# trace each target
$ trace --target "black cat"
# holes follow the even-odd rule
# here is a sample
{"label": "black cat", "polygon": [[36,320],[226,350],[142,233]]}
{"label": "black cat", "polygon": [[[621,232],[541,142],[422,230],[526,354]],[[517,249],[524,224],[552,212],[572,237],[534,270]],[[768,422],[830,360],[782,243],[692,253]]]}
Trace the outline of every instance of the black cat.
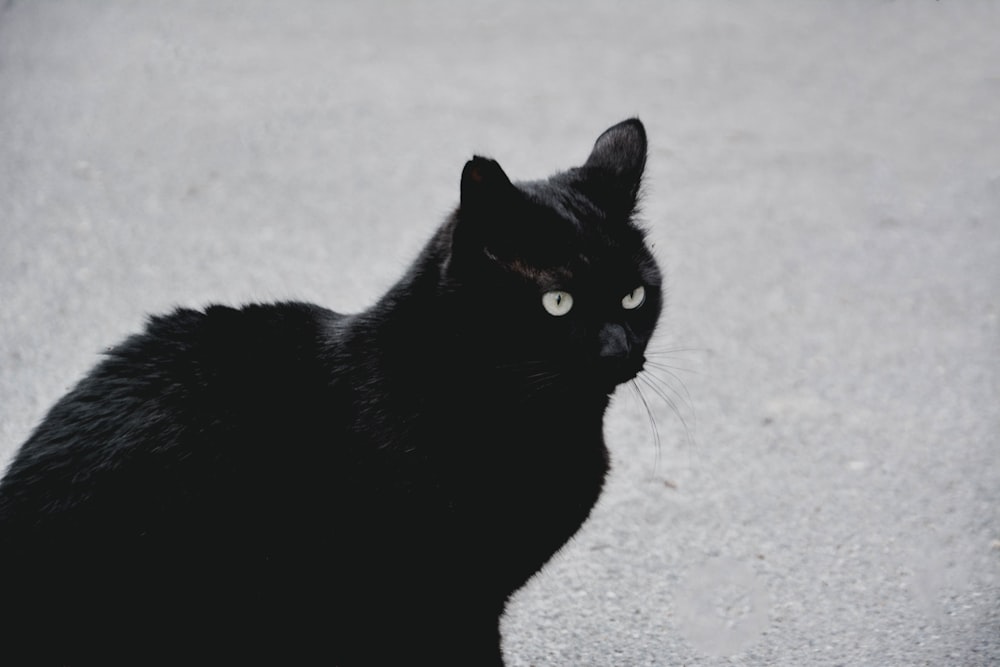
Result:
{"label": "black cat", "polygon": [[151,319],[145,330],[120,344],[51,411],[12,461],[0,489],[0,663],[69,665],[154,664],[503,665],[498,624],[506,602],[580,527],[598,498],[609,464],[601,427],[611,392],[638,374],[661,309],[661,275],[633,218],[647,151],[644,127],[633,118],[602,133],[585,164],[544,180],[512,184],[496,161],[475,156],[462,172],[460,205],[434,235],[405,276],[368,311],[346,316],[304,302],[183,310]]}

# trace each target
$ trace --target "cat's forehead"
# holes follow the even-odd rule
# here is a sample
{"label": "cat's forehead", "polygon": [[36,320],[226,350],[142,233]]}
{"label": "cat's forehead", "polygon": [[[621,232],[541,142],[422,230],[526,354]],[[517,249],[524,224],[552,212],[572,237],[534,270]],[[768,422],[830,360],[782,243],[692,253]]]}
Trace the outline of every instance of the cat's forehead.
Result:
{"label": "cat's forehead", "polygon": [[515,185],[527,198],[531,203],[552,213],[561,218],[574,223],[577,228],[586,227],[587,223],[605,217],[604,212],[578,189],[573,186],[572,182],[559,176],[550,179],[535,181],[519,182]]}
{"label": "cat's forehead", "polygon": [[534,209],[532,215],[537,218],[537,223],[546,228],[540,233],[556,236],[565,248],[578,254],[583,262],[611,256],[617,253],[633,253],[644,246],[644,233],[628,218],[617,219],[615,215],[603,209],[573,185],[572,180],[557,177],[549,180],[518,183],[517,187],[522,191]]}
{"label": "cat's forehead", "polygon": [[615,220],[570,184],[549,180],[518,183],[518,187],[530,203],[533,233],[521,256],[510,265],[512,269],[543,287],[553,287],[582,281],[615,282],[632,280],[647,256],[643,232],[627,219]]}

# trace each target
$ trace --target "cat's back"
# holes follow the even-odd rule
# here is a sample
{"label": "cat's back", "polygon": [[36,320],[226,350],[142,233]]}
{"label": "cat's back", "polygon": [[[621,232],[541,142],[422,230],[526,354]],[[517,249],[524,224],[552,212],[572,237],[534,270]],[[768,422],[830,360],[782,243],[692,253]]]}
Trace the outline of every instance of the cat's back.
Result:
{"label": "cat's back", "polygon": [[[294,429],[296,416],[305,415],[333,381],[325,361],[328,351],[336,348],[336,327],[345,316],[303,302],[238,307],[212,306],[203,310],[181,309],[149,320],[145,329],[107,351],[104,359],[55,406],[16,455],[0,487],[0,529],[12,529],[18,515],[74,516],[89,506],[135,507],[137,500],[160,492],[166,499],[183,488],[192,489],[198,480],[232,471],[231,454],[238,453],[244,460],[265,459],[268,453],[253,449],[271,423]],[[288,418],[276,422],[275,413],[285,413]]]}
{"label": "cat's back", "polygon": [[93,382],[107,389],[141,396],[150,388],[160,389],[164,398],[192,396],[212,400],[227,396],[233,399],[243,399],[277,390],[288,392],[283,383],[300,383],[319,373],[321,356],[335,343],[336,325],[347,317],[308,303],[287,302],[272,304],[254,304],[237,308],[215,305],[202,310],[178,309],[169,315],[151,317],[144,331],[127,339],[106,353],[106,358],[81,385],[78,390]]}
{"label": "cat's back", "polygon": [[[331,450],[316,445],[337,439],[329,399],[337,384],[329,356],[336,356],[338,329],[346,317],[306,303],[182,309],[150,319],[145,329],[107,351],[103,360],[55,405],[17,454],[0,485],[0,569],[5,575],[0,627],[7,632],[2,647],[12,656],[31,655],[33,662],[60,664],[63,656],[84,656],[82,663],[107,664],[108,651],[170,653],[154,639],[166,632],[182,653],[195,642],[194,628],[211,628],[218,649],[252,624],[276,623],[257,598],[273,601],[267,592],[290,557],[279,550],[299,521],[289,519],[289,509],[311,497],[297,490],[319,465],[304,464],[304,451]],[[112,644],[101,639],[105,627],[121,628]]]}

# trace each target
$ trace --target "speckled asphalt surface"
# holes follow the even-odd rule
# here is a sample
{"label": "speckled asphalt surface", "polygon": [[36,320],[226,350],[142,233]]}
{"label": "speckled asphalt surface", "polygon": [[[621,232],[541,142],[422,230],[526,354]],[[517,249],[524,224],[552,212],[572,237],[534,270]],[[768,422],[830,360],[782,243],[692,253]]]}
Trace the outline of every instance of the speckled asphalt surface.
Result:
{"label": "speckled asphalt surface", "polygon": [[644,214],[671,285],[660,341],[655,376],[675,411],[645,383],[659,444],[638,395],[624,387],[616,397],[606,426],[615,466],[606,492],[583,531],[512,602],[503,626],[508,665],[988,665],[1000,662],[1000,141],[1000,4],[987,2],[694,3],[502,2],[77,2],[8,0],[0,9],[0,458],[7,459],[49,407],[111,344],[141,326],[145,314],[179,306],[299,298],[347,311],[362,308],[392,282],[456,200],[460,168],[473,152],[492,155],[516,178],[541,177],[583,159],[600,130],[632,114],[644,119],[651,141]]}

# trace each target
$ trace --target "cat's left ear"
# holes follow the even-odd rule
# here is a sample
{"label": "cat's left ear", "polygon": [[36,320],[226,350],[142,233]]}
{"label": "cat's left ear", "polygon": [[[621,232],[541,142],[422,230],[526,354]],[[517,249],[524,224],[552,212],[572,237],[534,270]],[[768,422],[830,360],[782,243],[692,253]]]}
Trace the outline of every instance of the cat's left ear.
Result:
{"label": "cat's left ear", "polygon": [[594,195],[603,200],[601,204],[617,209],[627,215],[634,207],[638,196],[646,161],[648,144],[644,127],[639,118],[632,118],[617,124],[608,129],[597,139],[590,155],[583,166],[583,170],[591,184]]}

